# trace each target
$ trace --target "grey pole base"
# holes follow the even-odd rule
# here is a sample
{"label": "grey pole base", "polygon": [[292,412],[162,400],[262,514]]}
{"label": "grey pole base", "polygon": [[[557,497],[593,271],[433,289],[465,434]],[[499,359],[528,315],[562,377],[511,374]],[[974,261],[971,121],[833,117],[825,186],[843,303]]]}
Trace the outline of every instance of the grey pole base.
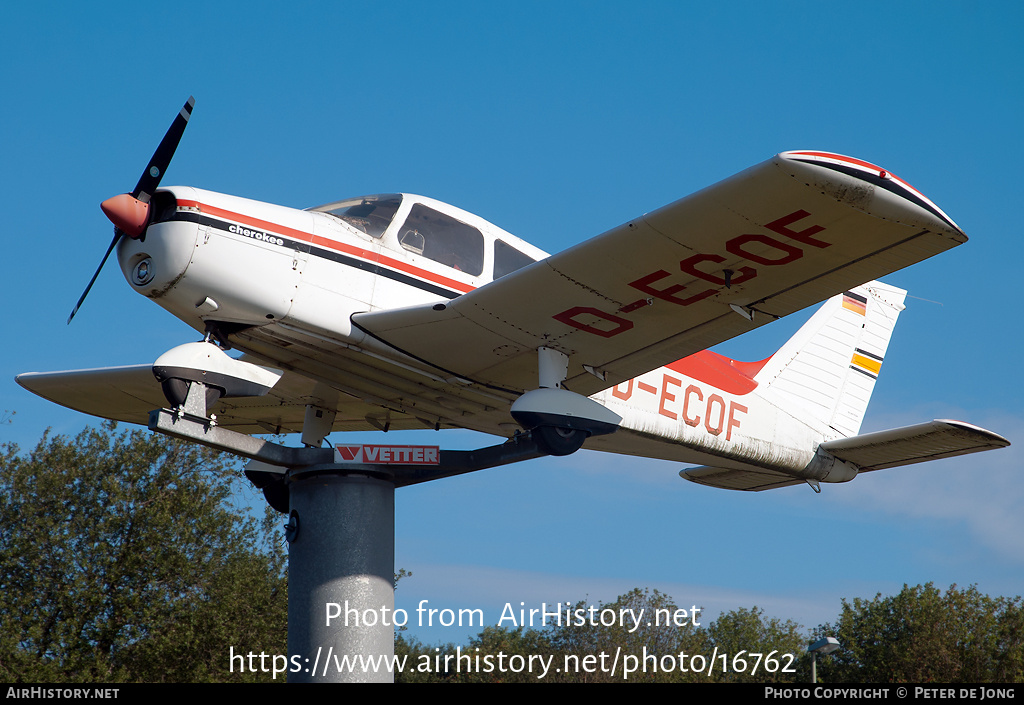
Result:
{"label": "grey pole base", "polygon": [[389,668],[394,657],[394,480],[380,473],[381,469],[347,465],[308,468],[290,472],[288,649],[289,661],[288,683],[393,682],[394,675]]}
{"label": "grey pole base", "polygon": [[502,444],[468,451],[441,450],[438,464],[412,465],[333,463],[335,452],[329,448],[292,448],[217,426],[214,419],[205,417],[205,397],[197,393],[195,409],[160,409],[150,412],[149,429],[261,462],[273,470],[247,470],[246,475],[262,490],[270,506],[281,512],[289,511],[288,682],[393,682],[394,649],[394,489],[537,458],[546,454],[531,433],[518,434]]}

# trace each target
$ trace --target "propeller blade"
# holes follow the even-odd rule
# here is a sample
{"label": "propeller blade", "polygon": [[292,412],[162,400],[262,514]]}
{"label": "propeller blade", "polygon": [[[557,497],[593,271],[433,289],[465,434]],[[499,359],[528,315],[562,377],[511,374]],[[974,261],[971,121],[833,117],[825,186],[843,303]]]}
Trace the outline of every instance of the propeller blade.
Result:
{"label": "propeller blade", "polygon": [[68,325],[77,313],[98,277],[109,256],[122,236],[127,233],[130,237],[137,238],[143,234],[148,224],[149,214],[148,205],[153,194],[156,190],[176,150],[192,112],[195,101],[191,95],[171,124],[153,155],[148,165],[131,194],[122,194],[106,200],[101,205],[102,210],[115,225],[114,236],[103,257],[100,264],[67,320]]}
{"label": "propeller blade", "polygon": [[119,229],[115,228],[114,237],[107,249],[105,254],[102,259],[100,264],[84,291],[67,320],[67,325],[71,322],[81,306],[96,280],[110,254],[118,242],[123,233]]}
{"label": "propeller blade", "polygon": [[130,196],[144,203],[148,203],[152,195],[158,187],[161,180],[174,154],[189,120],[195,102],[194,97],[190,97],[172,123],[152,157],[146,169]]}

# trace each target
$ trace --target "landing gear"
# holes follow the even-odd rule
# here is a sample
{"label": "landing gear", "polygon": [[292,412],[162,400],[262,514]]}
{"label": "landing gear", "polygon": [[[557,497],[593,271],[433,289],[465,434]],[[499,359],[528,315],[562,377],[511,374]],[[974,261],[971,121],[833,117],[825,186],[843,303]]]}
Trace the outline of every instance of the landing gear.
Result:
{"label": "landing gear", "polygon": [[[193,382],[180,378],[169,378],[161,382],[161,387],[165,397],[169,403],[172,409],[185,406],[189,391],[189,387]],[[205,408],[208,409],[214,405],[223,395],[224,391],[220,388],[207,386],[205,390]]]}
{"label": "landing gear", "polygon": [[569,391],[560,386],[566,378],[568,369],[568,356],[551,348],[541,347],[538,351],[539,388],[525,393],[514,402],[510,410],[511,415],[523,428],[527,429],[540,450],[551,456],[565,456],[578,451],[589,436],[613,433],[618,427],[622,418],[594,400]]}
{"label": "landing gear", "polygon": [[163,354],[154,362],[153,371],[171,408],[180,409],[195,416],[206,417],[208,409],[222,397],[262,396],[268,392],[282,375],[282,371],[262,367],[230,357],[220,348],[211,342],[206,341],[181,345]]}
{"label": "landing gear", "polygon": [[542,425],[531,429],[530,434],[540,449],[548,455],[557,456],[570,455],[579,449],[590,434],[582,430],[553,426]]}

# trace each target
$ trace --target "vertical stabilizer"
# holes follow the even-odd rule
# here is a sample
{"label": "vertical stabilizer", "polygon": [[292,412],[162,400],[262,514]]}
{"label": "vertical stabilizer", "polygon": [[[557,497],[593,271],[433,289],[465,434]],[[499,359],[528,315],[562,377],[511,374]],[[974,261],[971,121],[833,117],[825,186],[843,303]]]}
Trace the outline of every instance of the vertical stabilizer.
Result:
{"label": "vertical stabilizer", "polygon": [[813,426],[832,429],[843,436],[852,436],[858,433],[899,313],[903,310],[906,291],[876,281],[867,283],[829,299],[797,333],[765,364],[755,378],[765,398]]}

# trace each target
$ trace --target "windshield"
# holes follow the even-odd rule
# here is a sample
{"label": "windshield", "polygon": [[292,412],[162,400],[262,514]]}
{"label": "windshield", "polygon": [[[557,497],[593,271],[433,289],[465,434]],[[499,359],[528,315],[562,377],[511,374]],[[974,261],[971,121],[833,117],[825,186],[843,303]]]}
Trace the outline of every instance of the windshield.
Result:
{"label": "windshield", "polygon": [[324,213],[334,216],[357,230],[375,238],[380,238],[392,221],[401,203],[402,198],[400,194],[383,194],[350,199],[329,204],[310,209],[311,211]]}

